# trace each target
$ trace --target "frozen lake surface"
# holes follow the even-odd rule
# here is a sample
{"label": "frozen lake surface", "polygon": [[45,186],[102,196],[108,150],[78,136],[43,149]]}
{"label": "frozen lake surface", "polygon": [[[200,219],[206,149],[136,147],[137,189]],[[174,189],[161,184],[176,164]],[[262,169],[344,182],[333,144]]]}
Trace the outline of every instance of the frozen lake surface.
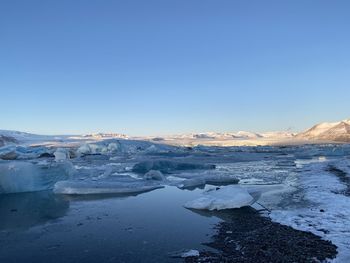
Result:
{"label": "frozen lake surface", "polygon": [[[102,262],[180,262],[184,260],[175,256],[191,250],[209,254],[215,248],[202,244],[212,241],[218,232],[217,226],[234,218],[255,217],[248,224],[262,224],[256,213],[248,214],[244,208],[232,210],[216,210],[250,205],[261,217],[301,230],[308,231],[336,245],[338,253],[334,261],[343,262],[350,260],[350,201],[350,147],[346,145],[319,145],[276,147],[271,146],[251,147],[209,147],[199,146],[191,148],[170,146],[141,141],[109,140],[91,144],[25,147],[11,145],[0,148],[0,156],[10,157],[0,161],[0,262],[7,262],[44,262]],[[188,204],[201,210],[190,210]]]}

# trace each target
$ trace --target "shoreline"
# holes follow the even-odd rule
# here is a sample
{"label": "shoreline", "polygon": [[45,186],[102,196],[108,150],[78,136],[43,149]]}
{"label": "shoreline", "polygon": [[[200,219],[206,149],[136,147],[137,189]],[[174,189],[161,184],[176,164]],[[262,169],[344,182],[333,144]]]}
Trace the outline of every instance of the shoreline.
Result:
{"label": "shoreline", "polygon": [[198,257],[188,257],[183,260],[187,263],[200,262],[236,262],[240,263],[255,262],[258,258],[260,262],[317,262],[329,259],[334,259],[337,255],[337,247],[329,241],[324,240],[320,237],[309,232],[301,231],[288,226],[273,222],[270,218],[264,216],[252,208],[248,207],[244,208],[215,212],[201,212],[201,214],[213,215],[225,220],[215,226],[216,233],[211,238],[211,242],[203,244],[210,248],[200,252]]}

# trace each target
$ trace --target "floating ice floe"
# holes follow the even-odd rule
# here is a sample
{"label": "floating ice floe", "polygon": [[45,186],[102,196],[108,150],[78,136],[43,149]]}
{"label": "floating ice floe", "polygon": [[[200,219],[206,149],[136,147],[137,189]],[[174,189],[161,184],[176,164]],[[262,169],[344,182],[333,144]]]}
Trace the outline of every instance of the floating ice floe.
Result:
{"label": "floating ice floe", "polygon": [[60,180],[65,180],[71,176],[74,172],[74,168],[71,163],[67,162],[47,164],[43,163],[39,164],[35,164],[30,162],[16,161],[10,162],[0,162],[0,194],[12,193],[27,192],[39,191],[44,190],[51,189],[56,182]]}
{"label": "floating ice floe", "polygon": [[78,195],[99,194],[135,194],[149,191],[165,187],[163,185],[151,183],[148,181],[134,179],[130,177],[125,177],[123,178],[119,178],[116,180],[101,180],[69,181],[61,181],[56,183],[54,187],[54,192],[60,194]]}
{"label": "floating ice floe", "polygon": [[237,185],[230,185],[219,188],[213,189],[203,193],[202,197],[186,203],[184,207],[192,209],[207,210],[219,210],[228,209],[239,208],[253,204],[256,200],[249,193],[246,189],[241,187]]}
{"label": "floating ice floe", "polygon": [[206,184],[206,180],[203,178],[202,178],[198,177],[200,178],[186,179],[182,181],[177,184],[177,187],[181,189],[188,189],[195,188],[200,186],[204,186]]}
{"label": "floating ice floe", "polygon": [[178,188],[183,189],[193,188],[206,185],[207,184],[219,186],[238,184],[239,180],[239,179],[230,176],[213,174],[208,174],[206,175],[197,175],[191,178],[187,179],[184,180],[176,184]]}

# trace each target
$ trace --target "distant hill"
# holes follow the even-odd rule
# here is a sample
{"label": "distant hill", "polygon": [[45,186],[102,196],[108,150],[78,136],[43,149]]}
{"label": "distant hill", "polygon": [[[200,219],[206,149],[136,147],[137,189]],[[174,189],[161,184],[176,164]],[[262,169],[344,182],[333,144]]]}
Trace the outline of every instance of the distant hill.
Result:
{"label": "distant hill", "polygon": [[344,120],[339,122],[327,123],[328,122],[318,124],[307,130],[298,134],[296,138],[300,139],[315,140],[322,140],[342,142],[350,142],[350,119],[346,120]]}

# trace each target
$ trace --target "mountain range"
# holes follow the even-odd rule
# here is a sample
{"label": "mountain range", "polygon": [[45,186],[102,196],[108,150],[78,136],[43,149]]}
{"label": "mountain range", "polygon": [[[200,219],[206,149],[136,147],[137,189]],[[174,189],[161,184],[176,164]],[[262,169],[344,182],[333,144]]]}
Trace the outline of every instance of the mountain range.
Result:
{"label": "mountain range", "polygon": [[216,132],[194,133],[153,137],[133,137],[122,134],[114,133],[103,133],[71,136],[71,135],[56,136],[38,135],[16,131],[0,130],[0,147],[9,144],[19,144],[23,143],[32,144],[45,142],[60,143],[76,141],[95,141],[114,138],[123,139],[149,140],[166,143],[185,145],[194,145],[198,144],[209,145],[220,145],[224,146],[235,145],[261,145],[291,143],[295,144],[312,143],[339,142],[350,143],[350,119],[337,122],[325,122],[317,124],[309,129],[299,133],[293,133],[286,131],[258,133],[245,131],[221,133]]}

